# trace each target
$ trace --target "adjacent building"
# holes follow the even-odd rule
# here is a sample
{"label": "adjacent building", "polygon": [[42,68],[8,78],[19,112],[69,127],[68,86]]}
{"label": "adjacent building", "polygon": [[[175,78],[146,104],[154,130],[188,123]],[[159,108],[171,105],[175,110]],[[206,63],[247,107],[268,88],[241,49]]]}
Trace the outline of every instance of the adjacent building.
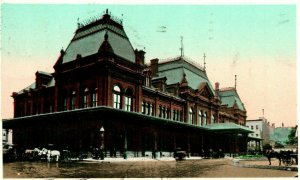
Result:
{"label": "adjacent building", "polygon": [[246,122],[246,126],[253,131],[253,132],[249,134],[249,143],[248,145],[250,149],[262,149],[263,146],[269,144],[274,144],[272,140],[270,138],[272,133],[274,132],[275,124],[270,125],[270,123],[266,118],[262,117],[258,118],[260,119],[248,120]]}
{"label": "adjacent building", "polygon": [[194,63],[182,55],[168,60],[152,59],[149,64],[145,63],[145,52],[133,48],[124,30],[122,21],[112,17],[108,11],[102,17],[87,24],[79,24],[74,36],[65,51],[61,50],[60,55],[54,66],[54,74],[40,71],[36,72],[35,82],[20,91],[13,93],[14,103],[14,118],[3,120],[3,128],[13,130],[13,143],[22,148],[44,147],[50,144],[55,148],[60,149],[67,147],[74,150],[89,150],[93,147],[99,147],[105,150],[107,157],[116,153],[125,156],[148,156],[152,153],[166,156],[171,155],[174,150],[178,148],[186,150],[189,155],[202,155],[210,150],[216,151],[221,150],[226,153],[246,152],[248,133],[253,132],[245,126],[246,120],[246,110],[239,96],[235,87],[221,89],[219,83],[215,83],[215,89],[209,80],[205,67]]}

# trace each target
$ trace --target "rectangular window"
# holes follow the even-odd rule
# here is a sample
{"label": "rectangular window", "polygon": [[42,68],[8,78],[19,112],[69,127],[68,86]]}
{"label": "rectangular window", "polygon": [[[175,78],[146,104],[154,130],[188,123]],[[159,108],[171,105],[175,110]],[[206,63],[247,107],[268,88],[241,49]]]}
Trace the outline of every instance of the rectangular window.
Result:
{"label": "rectangular window", "polygon": [[173,113],[173,120],[176,120],[176,110],[174,108]]}
{"label": "rectangular window", "polygon": [[159,106],[159,117],[162,117],[162,106]]}
{"label": "rectangular window", "polygon": [[73,96],[71,98],[71,110],[74,110],[76,106],[76,98],[77,97]]}
{"label": "rectangular window", "polygon": [[84,95],[83,98],[83,108],[87,108],[88,107],[87,100],[87,95]]}
{"label": "rectangular window", "polygon": [[125,95],[125,111],[131,111],[131,97],[126,97]]}
{"label": "rectangular window", "polygon": [[153,106],[150,102],[150,109],[149,114],[153,116]]}
{"label": "rectangular window", "polygon": [[98,102],[98,97],[96,92],[93,92],[92,95],[92,102],[91,106],[94,107],[96,107]]}
{"label": "rectangular window", "polygon": [[147,75],[145,85],[149,87],[150,85],[150,80],[148,76]]}
{"label": "rectangular window", "polygon": [[145,103],[145,114],[148,115],[149,115],[149,103]]}
{"label": "rectangular window", "polygon": [[53,111],[53,106],[51,104],[49,107],[49,112],[52,113]]}
{"label": "rectangular window", "polygon": [[142,114],[145,114],[145,104],[146,103],[142,102]]}
{"label": "rectangular window", "polygon": [[251,125],[251,129],[253,129],[253,125]]}
{"label": "rectangular window", "polygon": [[118,94],[113,94],[114,102],[114,108],[119,109],[121,108],[120,95]]}
{"label": "rectangular window", "polygon": [[256,129],[258,130],[258,125],[256,125]]}
{"label": "rectangular window", "polygon": [[62,110],[65,111],[67,110],[67,98],[64,98],[63,101],[63,106]]}

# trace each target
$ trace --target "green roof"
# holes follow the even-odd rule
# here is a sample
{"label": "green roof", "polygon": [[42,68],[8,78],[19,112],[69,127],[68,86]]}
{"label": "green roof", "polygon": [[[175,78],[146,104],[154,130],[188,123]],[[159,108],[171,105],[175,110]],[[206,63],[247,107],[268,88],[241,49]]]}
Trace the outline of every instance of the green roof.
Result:
{"label": "green roof", "polygon": [[159,77],[167,77],[167,82],[166,80],[167,85],[173,84],[180,83],[182,79],[184,72],[186,75],[186,79],[188,82],[188,86],[192,88],[193,89],[198,89],[199,85],[202,83],[207,83],[211,91],[215,96],[214,91],[214,90],[205,72],[201,69],[190,63],[190,62],[186,60],[182,57],[178,57],[178,58],[171,61],[159,63],[158,69]]}
{"label": "green roof", "polygon": [[236,91],[236,89],[232,88],[224,91],[220,91],[219,94],[222,106],[223,105],[228,105],[228,107],[232,107],[236,104],[239,109],[243,111],[245,111],[244,105],[243,104]]}
{"label": "green roof", "polygon": [[135,62],[135,54],[132,46],[121,24],[112,23],[113,20],[109,21],[105,21],[101,19],[101,20],[92,24],[77,30],[75,35],[70,43],[67,48],[63,57],[63,63],[66,63],[75,60],[78,53],[83,57],[89,56],[97,53],[101,45],[104,41],[105,32],[108,36],[108,41],[111,46],[113,51],[116,55],[125,59],[131,62]]}
{"label": "green roof", "polygon": [[206,128],[210,130],[217,131],[238,131],[251,133],[254,132],[245,126],[243,126],[233,123],[213,123],[215,124],[210,124],[203,127]]}

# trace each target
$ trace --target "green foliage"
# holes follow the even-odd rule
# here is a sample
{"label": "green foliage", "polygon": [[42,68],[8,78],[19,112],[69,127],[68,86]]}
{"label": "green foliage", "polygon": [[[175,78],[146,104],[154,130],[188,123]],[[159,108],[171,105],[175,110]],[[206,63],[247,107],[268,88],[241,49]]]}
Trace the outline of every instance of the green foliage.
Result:
{"label": "green foliage", "polygon": [[296,144],[297,142],[297,137],[295,137],[296,132],[297,128],[297,124],[296,126],[292,128],[292,131],[291,129],[289,136],[288,134],[288,139],[287,144],[292,145]]}
{"label": "green foliage", "polygon": [[263,155],[252,155],[248,154],[246,155],[242,155],[237,157],[237,159],[258,159],[264,157]]}

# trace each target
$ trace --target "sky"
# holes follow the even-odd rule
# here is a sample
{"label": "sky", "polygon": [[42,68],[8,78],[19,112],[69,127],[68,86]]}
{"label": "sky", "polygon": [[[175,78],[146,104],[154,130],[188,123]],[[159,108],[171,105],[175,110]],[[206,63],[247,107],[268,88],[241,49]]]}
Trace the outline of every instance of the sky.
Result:
{"label": "sky", "polygon": [[256,119],[263,116],[262,109],[264,109],[264,117],[277,126],[295,126],[297,121],[297,106],[296,31],[296,4],[286,5],[282,4],[248,5],[237,4],[233,5],[218,5],[214,4],[194,5],[183,4],[179,5],[115,5],[90,3],[89,4],[5,4],[1,6],[2,13],[1,46],[1,112],[2,118],[13,118],[13,100],[11,96],[12,92],[18,92],[35,81],[35,71],[54,72],[53,66],[57,59],[62,48],[66,49],[75,32],[78,22],[83,22],[91,17],[100,17],[107,7],[112,15],[122,19],[124,28],[134,48],[146,50],[146,63],[155,58],[163,59],[175,57],[180,55],[180,37],[183,37],[184,55],[196,63],[203,64],[203,55],[205,52],[207,74],[212,85],[216,82],[220,82],[220,88],[229,87],[234,87],[235,81],[235,75],[237,75],[237,87],[238,93],[246,108],[248,119]]}

